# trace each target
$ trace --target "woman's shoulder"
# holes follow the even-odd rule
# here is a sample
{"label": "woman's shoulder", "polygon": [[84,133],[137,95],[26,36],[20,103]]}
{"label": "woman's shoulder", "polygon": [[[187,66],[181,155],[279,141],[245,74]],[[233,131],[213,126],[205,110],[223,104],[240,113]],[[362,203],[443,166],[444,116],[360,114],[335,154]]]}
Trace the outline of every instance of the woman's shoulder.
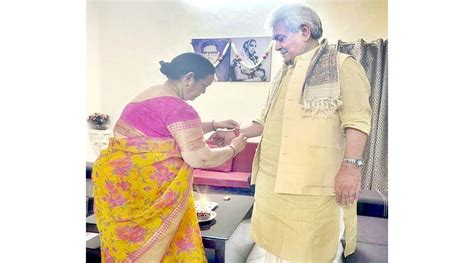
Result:
{"label": "woman's shoulder", "polygon": [[153,96],[155,97],[141,98],[143,99],[138,98],[131,101],[130,104],[154,102],[167,101],[180,101],[181,99],[177,97],[171,96]]}
{"label": "woman's shoulder", "polygon": [[177,97],[171,96],[159,96],[155,97],[141,100],[134,100],[127,104],[127,107],[147,107],[145,108],[156,107],[162,108],[164,107],[171,110],[172,109],[187,107],[190,107],[186,102],[181,99]]}
{"label": "woman's shoulder", "polygon": [[151,98],[145,100],[132,102],[125,107],[131,109],[129,108],[137,109],[141,108],[144,109],[158,112],[162,115],[173,114],[185,113],[192,114],[197,114],[194,108],[185,101],[177,97],[171,96],[161,96],[157,97]]}

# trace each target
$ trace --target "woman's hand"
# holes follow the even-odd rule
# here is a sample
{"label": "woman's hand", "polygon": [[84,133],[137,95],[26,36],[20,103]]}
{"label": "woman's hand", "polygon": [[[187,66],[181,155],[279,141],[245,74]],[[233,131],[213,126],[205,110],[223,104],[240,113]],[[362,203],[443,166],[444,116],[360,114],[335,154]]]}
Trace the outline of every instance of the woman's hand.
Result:
{"label": "woman's hand", "polygon": [[240,135],[233,139],[230,144],[235,150],[236,152],[236,154],[240,152],[245,148],[246,144],[246,142],[247,138],[242,134],[240,134]]}
{"label": "woman's hand", "polygon": [[214,129],[222,128],[229,129],[239,129],[239,123],[231,119],[228,120],[220,121],[218,121],[214,122]]}
{"label": "woman's hand", "polygon": [[232,140],[233,139],[237,136],[236,135],[233,131],[226,131],[220,130],[222,131],[217,131],[212,134],[209,138],[212,142],[220,147],[222,147],[226,145],[229,145]]}

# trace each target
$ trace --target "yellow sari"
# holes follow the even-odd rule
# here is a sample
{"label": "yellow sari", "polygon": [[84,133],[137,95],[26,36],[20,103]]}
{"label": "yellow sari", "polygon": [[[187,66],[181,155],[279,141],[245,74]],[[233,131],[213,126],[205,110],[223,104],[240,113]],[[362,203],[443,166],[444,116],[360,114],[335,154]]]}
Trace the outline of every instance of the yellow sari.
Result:
{"label": "yellow sari", "polygon": [[94,210],[100,235],[102,262],[207,262],[202,242],[201,235],[195,211],[192,190],[192,168],[184,162],[174,140],[141,137],[137,138],[110,139],[109,148],[103,151],[95,163],[92,176],[94,188]]}

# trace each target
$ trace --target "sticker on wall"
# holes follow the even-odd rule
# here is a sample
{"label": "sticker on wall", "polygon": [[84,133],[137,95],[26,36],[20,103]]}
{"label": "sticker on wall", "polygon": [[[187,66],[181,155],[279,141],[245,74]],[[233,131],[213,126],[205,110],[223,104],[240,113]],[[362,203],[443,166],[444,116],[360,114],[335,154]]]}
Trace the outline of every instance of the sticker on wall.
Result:
{"label": "sticker on wall", "polygon": [[270,81],[271,77],[271,50],[273,46],[273,42],[270,37],[247,37],[245,38],[193,39],[192,42],[194,52],[201,54],[210,60],[216,69],[215,81],[240,81],[261,82]]}

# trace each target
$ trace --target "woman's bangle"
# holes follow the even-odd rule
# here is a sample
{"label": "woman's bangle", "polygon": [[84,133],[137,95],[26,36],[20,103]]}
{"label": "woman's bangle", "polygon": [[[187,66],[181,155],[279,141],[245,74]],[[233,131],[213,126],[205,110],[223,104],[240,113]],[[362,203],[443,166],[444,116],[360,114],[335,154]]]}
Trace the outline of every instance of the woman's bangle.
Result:
{"label": "woman's bangle", "polygon": [[234,158],[236,154],[236,152],[235,148],[231,145],[228,146],[233,150],[233,153],[232,158]]}
{"label": "woman's bangle", "polygon": [[216,129],[214,125],[214,120],[212,120],[211,125],[211,129],[214,131],[216,131]]}

